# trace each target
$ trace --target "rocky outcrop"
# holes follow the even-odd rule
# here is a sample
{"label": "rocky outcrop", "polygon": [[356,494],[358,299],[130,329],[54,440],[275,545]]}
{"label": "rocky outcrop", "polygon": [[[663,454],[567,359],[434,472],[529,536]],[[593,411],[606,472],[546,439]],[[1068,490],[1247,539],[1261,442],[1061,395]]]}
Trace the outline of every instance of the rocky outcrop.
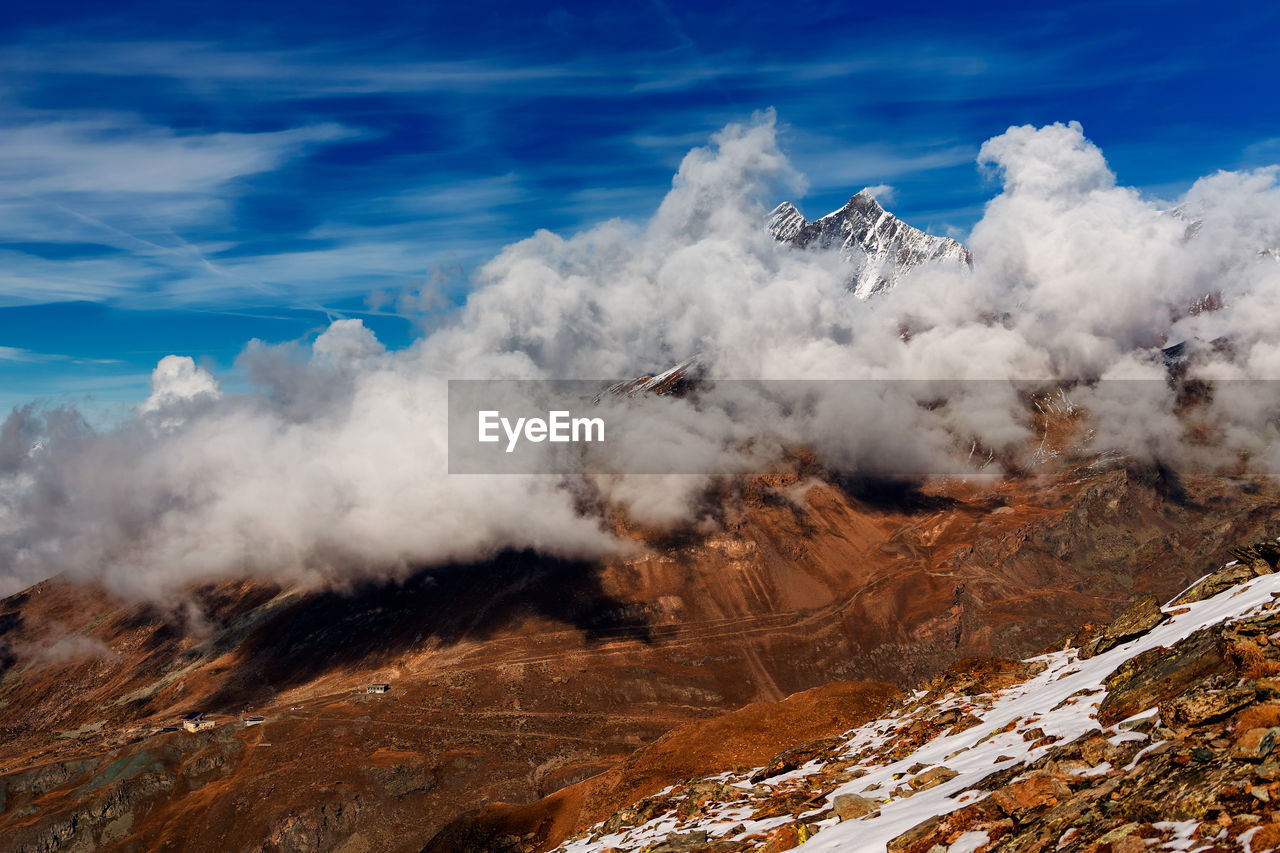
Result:
{"label": "rocky outcrop", "polygon": [[1188,604],[1214,596],[1227,589],[1261,575],[1273,573],[1275,564],[1262,559],[1252,559],[1247,562],[1237,561],[1213,572],[1179,595],[1171,603],[1177,605]]}
{"label": "rocky outcrop", "polygon": [[824,738],[800,744],[782,751],[772,759],[759,771],[750,778],[754,784],[769,778],[786,773],[823,756],[842,741],[837,738]]}
{"label": "rocky outcrop", "polygon": [[1209,632],[1200,632],[1192,637],[1181,641],[1171,648],[1159,646],[1124,662],[1104,682],[1108,693],[1099,706],[1098,719],[1101,725],[1110,725],[1180,694],[1194,685],[1227,671],[1229,665],[1219,651],[1219,639]]}
{"label": "rocky outcrop", "polygon": [[[1280,763],[1275,756],[1280,729],[1280,614],[1280,575],[1249,573],[1237,584],[1190,606],[1161,608],[1141,598],[1090,641],[1091,657],[1071,647],[1016,666],[977,661],[973,678],[954,670],[933,681],[880,720],[847,732],[837,743],[802,744],[755,772],[727,772],[711,778],[720,797],[690,798],[700,783],[679,785],[645,801],[642,809],[623,812],[561,848],[568,853],[652,850],[674,838],[702,838],[700,850],[730,853],[788,849],[814,837],[822,849],[886,850],[890,853],[1081,851],[1088,853],[1140,853],[1148,849],[1269,850],[1280,846]],[[964,716],[978,719],[978,726],[956,727]],[[920,816],[903,832],[903,815]],[[1103,636],[1114,644],[1097,648]]]}
{"label": "rocky outcrop", "polygon": [[[86,851],[108,849],[128,834],[139,811],[145,811],[153,799],[167,794],[175,788],[177,774],[170,754],[163,750],[108,758],[98,762],[83,761],[57,764],[21,775],[17,780],[3,780],[4,787],[14,795],[6,804],[11,811],[7,820],[0,824],[0,849],[8,853],[52,853],[65,850]],[[76,782],[80,796],[70,809],[46,814],[39,808],[29,804],[33,796],[38,798],[49,785],[57,786],[68,781]],[[28,787],[24,782],[36,782]]]}
{"label": "rocky outcrop", "polygon": [[1080,649],[1080,658],[1085,659],[1104,653],[1126,641],[1141,636],[1170,617],[1163,613],[1155,596],[1148,595],[1136,599],[1118,618],[1105,628],[1098,637]]}

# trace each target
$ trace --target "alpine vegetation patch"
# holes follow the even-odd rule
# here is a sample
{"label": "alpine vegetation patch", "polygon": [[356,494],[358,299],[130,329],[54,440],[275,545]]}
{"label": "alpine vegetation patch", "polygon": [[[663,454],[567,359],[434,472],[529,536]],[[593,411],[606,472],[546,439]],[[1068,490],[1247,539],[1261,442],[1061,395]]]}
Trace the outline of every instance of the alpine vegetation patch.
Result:
{"label": "alpine vegetation patch", "polygon": [[549,411],[546,419],[538,417],[518,417],[513,420],[503,416],[499,410],[483,410],[478,412],[478,441],[484,443],[500,442],[505,436],[507,453],[512,453],[521,439],[536,443],[547,441],[554,443],[605,442],[605,423],[603,417],[574,417],[569,410]]}

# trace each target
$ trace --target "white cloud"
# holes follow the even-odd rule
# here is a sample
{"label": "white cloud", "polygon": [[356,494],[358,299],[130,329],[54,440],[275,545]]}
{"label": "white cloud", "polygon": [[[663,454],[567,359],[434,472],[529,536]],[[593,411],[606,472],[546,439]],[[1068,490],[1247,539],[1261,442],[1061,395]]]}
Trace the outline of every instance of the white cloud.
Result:
{"label": "white cloud", "polygon": [[1101,151],[1084,137],[1081,125],[1074,121],[1067,124],[1058,123],[1041,128],[1029,126],[1011,127],[1003,134],[984,143],[978,155],[978,163],[994,167],[999,171],[1006,195],[1031,194],[1063,203],[1069,203],[1082,193],[1114,187],[1116,177],[1108,168]]}
{"label": "white cloud", "polygon": [[174,408],[198,399],[217,399],[221,394],[218,382],[206,369],[197,366],[192,358],[185,356],[168,355],[161,359],[151,376],[152,393],[138,410],[143,413],[152,413]]}
{"label": "white cloud", "polygon": [[896,197],[896,191],[893,186],[885,184],[879,184],[872,186],[866,187],[865,191],[873,197],[880,203],[885,206],[892,205]]}
{"label": "white cloud", "polygon": [[[1078,124],[1014,128],[983,145],[983,158],[1006,182],[973,231],[974,270],[920,269],[889,294],[866,303],[849,298],[838,257],[779,246],[764,231],[761,198],[796,180],[768,114],[727,128],[685,158],[666,198],[647,224],[609,222],[569,238],[542,231],[508,247],[481,269],[467,301],[447,325],[403,351],[387,352],[358,320],[337,321],[308,348],[252,345],[240,359],[253,391],[219,396],[214,379],[184,358],[163,360],[154,380],[168,428],[157,430],[147,411],[117,429],[94,434],[77,422],[25,409],[9,418],[0,443],[0,575],[17,585],[62,569],[150,595],[199,579],[242,571],[289,579],[342,579],[362,573],[398,574],[424,564],[478,559],[508,546],[585,557],[619,547],[600,516],[580,509],[602,501],[655,523],[695,515],[701,479],[614,476],[572,480],[447,475],[446,379],[461,377],[630,377],[700,354],[715,377],[921,379],[924,399],[951,394],[943,408],[888,397],[873,405],[835,393],[784,401],[745,396],[728,409],[695,410],[695,401],[672,403],[651,426],[688,443],[651,448],[648,453],[717,453],[726,471],[750,464],[734,440],[755,435],[756,462],[785,445],[806,444],[834,467],[889,472],[923,466],[973,441],[1015,456],[1026,448],[1025,410],[1006,385],[989,394],[957,390],[943,380],[1161,375],[1157,347],[1169,341],[1230,335],[1234,347],[1206,357],[1204,370],[1258,378],[1280,378],[1280,354],[1269,319],[1280,314],[1280,265],[1258,257],[1258,249],[1280,244],[1280,194],[1274,170],[1219,174],[1199,181],[1181,201],[1201,219],[1200,236],[1187,240],[1187,222],[1116,182]],[[1095,408],[1098,442],[1138,455],[1185,453],[1163,393],[1123,397],[1083,391]],[[1235,400],[1211,411],[1228,451],[1244,447],[1265,455],[1271,403]],[[1210,290],[1222,294],[1223,310],[1193,315],[1185,309]],[[45,450],[31,458],[21,452],[35,435],[45,436]]]}

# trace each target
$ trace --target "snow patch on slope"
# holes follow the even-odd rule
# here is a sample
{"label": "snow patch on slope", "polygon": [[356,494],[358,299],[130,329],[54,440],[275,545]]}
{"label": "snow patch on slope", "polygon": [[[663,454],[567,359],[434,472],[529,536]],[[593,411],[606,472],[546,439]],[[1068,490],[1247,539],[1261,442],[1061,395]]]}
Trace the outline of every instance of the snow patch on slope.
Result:
{"label": "snow patch on slope", "polygon": [[[841,822],[833,817],[812,823],[807,830],[815,833],[798,848],[807,851],[877,851],[886,849],[887,843],[930,817],[947,814],[988,796],[975,786],[994,772],[1035,761],[1057,744],[1068,742],[1088,732],[1100,731],[1115,742],[1148,737],[1128,730],[1126,724],[1157,712],[1149,708],[1104,730],[1095,718],[1107,691],[1103,681],[1125,661],[1158,646],[1169,647],[1203,628],[1261,613],[1280,596],[1280,574],[1268,574],[1228,589],[1213,598],[1164,610],[1172,618],[1142,636],[1089,659],[1081,660],[1076,648],[1028,659],[1026,663],[1044,666],[1038,674],[1020,684],[986,696],[945,696],[933,710],[939,714],[951,709],[977,716],[982,722],[957,733],[937,736],[896,761],[884,762],[874,759],[899,739],[919,707],[910,703],[880,719],[847,732],[835,760],[874,756],[844,768],[849,775],[863,774],[832,789],[807,815],[816,816],[830,809],[838,795],[853,794],[876,801],[879,808],[864,817]],[[705,832],[709,840],[745,839],[797,821],[791,814],[752,820],[756,805],[745,798],[753,788],[750,772],[720,775],[716,780],[743,791],[743,800],[721,804],[692,821],[680,821],[672,810],[636,827],[602,835],[602,827],[558,849],[566,853],[602,853],[607,850],[641,851],[675,833]],[[801,787],[804,779],[822,772],[827,764],[819,758],[795,770],[768,779],[765,785],[776,791]],[[939,766],[957,773],[953,778],[903,797],[893,792],[903,782]],[[1154,741],[1132,759],[1134,766],[1161,744]],[[1084,772],[1108,772],[1109,765]],[[1023,737],[1034,729],[1044,736]]]}

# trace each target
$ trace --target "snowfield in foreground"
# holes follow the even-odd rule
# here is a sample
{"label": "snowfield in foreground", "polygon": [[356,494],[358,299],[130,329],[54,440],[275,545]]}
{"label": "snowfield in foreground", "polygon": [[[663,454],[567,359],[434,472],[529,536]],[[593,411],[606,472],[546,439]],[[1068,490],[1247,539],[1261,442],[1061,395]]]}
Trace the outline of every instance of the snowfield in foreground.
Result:
{"label": "snowfield in foreground", "polygon": [[[1266,779],[1272,764],[1249,764],[1267,756],[1280,728],[1271,729],[1246,761],[1243,732],[1211,730],[1194,710],[1181,727],[1162,720],[1155,702],[1106,727],[1099,724],[1099,709],[1123,666],[1137,672],[1157,658],[1166,683],[1171,666],[1200,665],[1199,658],[1173,659],[1164,651],[1203,629],[1232,630],[1232,625],[1259,615],[1267,625],[1246,643],[1269,654],[1272,633],[1280,639],[1280,574],[1266,572],[1200,601],[1157,608],[1151,601],[1148,624],[1135,629],[1139,635],[1094,655],[1075,647],[1025,660],[1003,682],[950,680],[945,686],[915,692],[891,713],[828,742],[801,745],[755,771],[710,777],[671,787],[618,814],[558,849],[567,853],[618,851],[778,851],[801,847],[806,851],[939,851],[967,853],[989,849],[1045,849],[1042,842],[1018,841],[1018,834],[1054,806],[1075,796],[1095,811],[1069,810],[1046,848],[1111,851],[1244,849],[1259,853],[1275,844],[1250,846],[1264,827],[1280,822],[1229,808],[1208,808],[1197,821],[1170,807],[1166,816],[1159,800],[1142,806],[1149,819],[1131,819],[1086,847],[1079,826],[1083,816],[1119,814],[1127,805],[1110,806],[1136,786],[1163,784],[1185,766],[1188,773],[1228,772]],[[1252,681],[1220,669],[1197,678],[1198,702],[1229,706],[1228,713],[1250,703],[1272,669]],[[1192,783],[1255,806],[1266,814],[1271,802],[1265,786],[1215,778]],[[950,825],[934,819],[969,807],[973,817]],[[1176,772],[1165,773],[1151,763],[1159,759]],[[1245,568],[1232,562],[1214,575]],[[1226,716],[1208,710],[1206,719]]]}

